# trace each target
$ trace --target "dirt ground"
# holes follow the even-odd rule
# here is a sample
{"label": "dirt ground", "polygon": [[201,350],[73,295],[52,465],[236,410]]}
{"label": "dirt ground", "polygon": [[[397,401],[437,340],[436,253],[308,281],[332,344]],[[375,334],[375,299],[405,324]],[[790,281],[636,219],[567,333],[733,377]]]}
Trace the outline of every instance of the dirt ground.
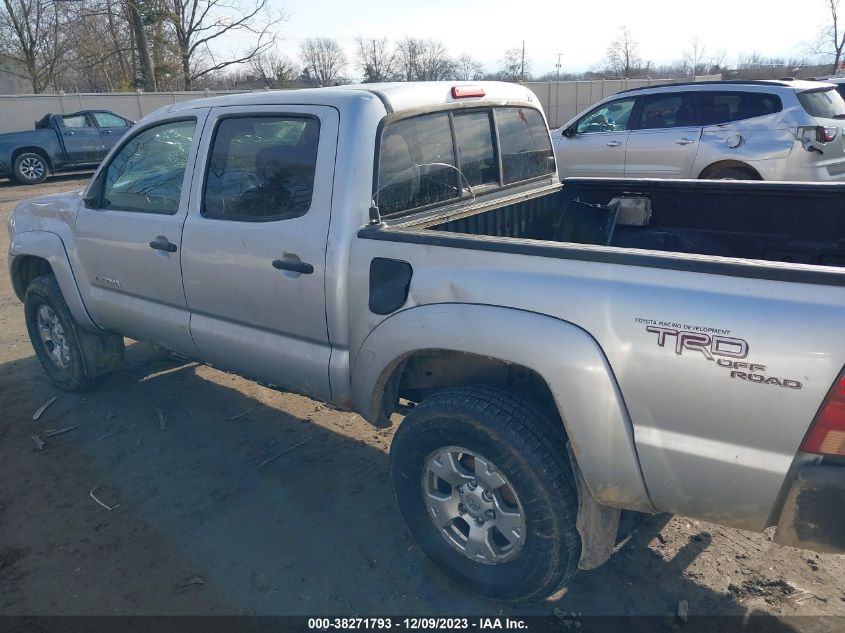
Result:
{"label": "dirt ground", "polygon": [[[84,178],[60,177],[33,188],[0,183],[0,250],[3,254],[0,276],[0,614],[298,614],[302,615],[445,614],[488,615],[537,614],[675,615],[684,600],[690,615],[845,615],[845,558],[774,546],[770,534],[747,533],[681,517],[624,515],[617,554],[602,569],[580,573],[569,587],[540,604],[517,607],[486,601],[447,581],[423,556],[406,533],[391,493],[386,472],[390,431],[375,430],[356,415],[334,411],[306,398],[279,392],[201,365],[176,363],[146,343],[129,343],[125,368],[94,391],[81,395],[61,392],[52,386],[34,358],[23,321],[23,312],[8,280],[6,219],[15,203],[26,197],[82,187]],[[38,451],[31,435],[68,427],[75,429],[46,439],[46,448]],[[301,442],[307,442],[261,468],[263,460]],[[56,397],[37,422],[31,418],[40,405]],[[88,493],[96,487],[95,495],[114,510],[99,506]]]}

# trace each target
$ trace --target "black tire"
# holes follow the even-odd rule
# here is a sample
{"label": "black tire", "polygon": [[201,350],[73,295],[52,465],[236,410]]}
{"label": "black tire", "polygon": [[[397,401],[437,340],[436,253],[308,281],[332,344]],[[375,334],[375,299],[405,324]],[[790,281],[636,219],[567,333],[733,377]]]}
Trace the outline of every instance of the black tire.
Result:
{"label": "black tire", "polygon": [[751,171],[740,167],[724,167],[716,170],[708,175],[707,179],[717,180],[721,179],[734,180],[760,180],[760,177]]}
{"label": "black tire", "polygon": [[[124,357],[124,345],[122,337],[111,334],[89,332],[80,328],[73,318],[63,297],[56,279],[51,275],[45,275],[32,280],[27,289],[24,302],[25,319],[30,339],[37,357],[45,371],[56,386],[66,391],[80,391],[88,388],[98,380],[120,366]],[[49,346],[39,332],[39,311],[45,305],[55,317],[65,343],[67,365],[63,366],[52,356],[55,345]]]}
{"label": "black tire", "polygon": [[[495,387],[473,385],[442,390],[425,400],[409,412],[397,430],[390,451],[390,471],[396,499],[410,533],[428,557],[462,587],[499,600],[527,602],[543,599],[571,580],[576,572],[581,552],[581,541],[576,528],[577,496],[574,478],[567,455],[565,434],[530,400]],[[445,447],[459,447],[474,451],[494,464],[512,487],[524,511],[526,533],[522,546],[510,560],[496,564],[486,564],[472,559],[453,546],[433,522],[423,499],[423,472],[428,458]]]}
{"label": "black tire", "polygon": [[13,171],[15,180],[19,183],[27,185],[32,185],[40,183],[44,181],[48,175],[49,171],[48,162],[44,156],[35,152],[26,152],[17,156],[14,162]]}

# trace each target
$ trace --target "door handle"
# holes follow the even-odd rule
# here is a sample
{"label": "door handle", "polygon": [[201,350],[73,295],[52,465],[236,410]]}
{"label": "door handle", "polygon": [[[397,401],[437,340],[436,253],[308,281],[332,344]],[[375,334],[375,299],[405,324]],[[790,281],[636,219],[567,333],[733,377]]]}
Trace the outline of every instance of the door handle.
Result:
{"label": "door handle", "polygon": [[112,130],[103,130],[101,131],[105,134],[112,134]]}
{"label": "door handle", "polygon": [[617,147],[621,145],[621,142],[617,141],[612,141],[605,144],[609,147]]}
{"label": "door handle", "polygon": [[272,265],[275,269],[294,272],[302,274],[311,274],[315,271],[313,265],[297,260],[273,260]]}
{"label": "door handle", "polygon": [[691,144],[695,142],[695,140],[687,138],[682,138],[678,140],[677,139],[676,144],[681,145],[686,145]]}
{"label": "door handle", "polygon": [[165,237],[159,236],[154,240],[148,243],[152,249],[159,250],[171,253],[175,253],[177,250],[176,244],[172,243]]}
{"label": "door handle", "polygon": [[74,132],[70,131],[66,131],[64,134],[67,136],[71,136],[74,135]]}

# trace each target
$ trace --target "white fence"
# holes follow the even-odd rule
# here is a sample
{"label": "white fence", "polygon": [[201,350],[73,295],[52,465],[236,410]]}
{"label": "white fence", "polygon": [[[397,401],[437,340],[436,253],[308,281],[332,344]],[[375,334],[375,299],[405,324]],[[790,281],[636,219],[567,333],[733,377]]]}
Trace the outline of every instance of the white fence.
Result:
{"label": "white fence", "polygon": [[[600,100],[624,90],[690,80],[686,79],[639,79],[545,82],[525,82],[524,85],[532,90],[538,97],[544,109],[550,128],[559,127],[579,113]],[[694,81],[720,80],[722,75],[694,77]]]}
{"label": "white fence", "polygon": [[123,93],[70,93],[27,95],[0,95],[0,133],[33,129],[33,123],[48,113],[69,113],[84,109],[103,109],[112,111],[134,120],[138,119],[161,107],[178,102],[210,96],[239,93],[245,91],[213,91],[144,93],[139,91]]}
{"label": "white fence", "polygon": [[[138,91],[133,93],[68,93],[33,95],[0,95],[0,133],[32,129],[33,123],[47,113],[69,113],[84,109],[106,109],[136,120],[160,107],[177,102],[214,95],[231,94],[245,91],[206,91],[162,93],[146,93]],[[669,79],[650,80],[646,79],[610,80],[547,82],[528,82],[524,84],[535,92],[544,108],[551,128],[558,127],[584,109],[606,97],[626,89],[675,82]],[[696,80],[718,79],[722,76],[696,77]]]}

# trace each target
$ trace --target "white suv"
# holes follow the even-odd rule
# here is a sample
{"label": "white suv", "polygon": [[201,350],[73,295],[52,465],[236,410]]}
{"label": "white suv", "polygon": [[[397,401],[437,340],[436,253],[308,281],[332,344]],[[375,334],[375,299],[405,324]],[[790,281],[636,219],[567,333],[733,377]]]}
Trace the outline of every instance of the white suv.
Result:
{"label": "white suv", "polygon": [[845,180],[845,151],[842,128],[845,117],[845,102],[832,84],[809,81],[728,81],[676,84],[628,90],[607,98],[552,133],[560,178],[580,176],[640,178],[645,177],[820,181]]}

